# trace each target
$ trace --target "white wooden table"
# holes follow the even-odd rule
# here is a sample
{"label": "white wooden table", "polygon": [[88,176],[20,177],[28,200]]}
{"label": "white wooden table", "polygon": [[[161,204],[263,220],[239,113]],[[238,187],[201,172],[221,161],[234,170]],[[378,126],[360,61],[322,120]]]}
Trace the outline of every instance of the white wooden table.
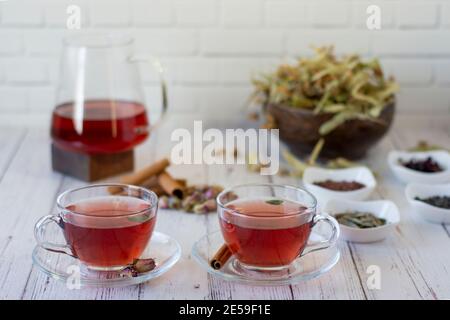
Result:
{"label": "white wooden table", "polygon": [[[397,117],[395,124],[389,135],[370,152],[365,162],[380,174],[379,185],[373,198],[392,199],[401,209],[401,222],[392,236],[383,242],[368,244],[356,244],[340,241],[341,260],[329,273],[319,278],[298,285],[273,287],[254,287],[225,282],[209,275],[195,264],[190,254],[193,243],[206,233],[218,229],[216,214],[196,215],[172,211],[160,210],[156,229],[171,235],[180,242],[183,252],[181,259],[172,270],[157,279],[140,285],[117,289],[92,289],[68,290],[65,285],[47,277],[32,265],[31,253],[35,243],[33,236],[33,226],[40,216],[55,212],[55,196],[64,190],[85,184],[74,179],[52,172],[50,167],[49,136],[46,124],[31,127],[11,126],[0,126],[0,299],[288,299],[450,299],[450,226],[428,223],[413,215],[403,195],[404,186],[393,177],[386,165],[386,155],[389,150],[410,147],[420,139],[449,146],[450,119],[448,115],[431,117],[426,115]],[[300,185],[302,181],[287,177],[267,177],[248,172],[244,166],[231,165],[223,166],[172,166],[170,170],[176,177],[187,177],[190,183],[216,183],[227,186],[248,182],[270,181]],[[176,127],[192,127],[193,119],[205,119],[204,115],[188,117],[170,116],[145,144],[138,148],[137,167],[141,167],[168,154],[170,147],[170,131]],[[369,290],[366,283],[369,275],[366,271],[369,265],[378,265],[381,271],[381,290]],[[231,128],[241,125],[233,120],[211,119],[204,124],[220,128]]]}

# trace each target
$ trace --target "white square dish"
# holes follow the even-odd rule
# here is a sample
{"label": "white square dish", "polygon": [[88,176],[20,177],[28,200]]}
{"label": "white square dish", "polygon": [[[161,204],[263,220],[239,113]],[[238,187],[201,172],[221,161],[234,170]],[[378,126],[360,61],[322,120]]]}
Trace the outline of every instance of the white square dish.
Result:
{"label": "white square dish", "polygon": [[[303,176],[303,181],[306,188],[315,195],[319,202],[324,204],[331,199],[364,200],[371,195],[377,184],[375,178],[372,173],[367,167],[361,166],[362,167],[357,167],[342,169],[327,169],[311,167],[306,169]],[[355,181],[364,184],[364,187],[360,189],[351,191],[335,191],[313,184],[328,179],[338,181]]]}
{"label": "white square dish", "polygon": [[437,223],[441,223],[450,224],[450,209],[446,209],[437,207],[415,199],[416,197],[423,198],[434,196],[450,196],[450,183],[446,184],[421,184],[411,183],[413,184],[408,184],[405,191],[405,195],[409,203],[416,214],[420,216],[424,219],[430,222]]}
{"label": "white square dish", "polygon": [[[398,179],[405,183],[443,183],[450,182],[450,153],[446,151],[411,152],[403,151],[391,151],[388,156],[388,163],[390,168]],[[423,160],[428,159],[426,158],[430,157],[443,167],[444,171],[433,173],[427,173],[414,170],[404,166],[398,161],[408,161],[412,159]]]}
{"label": "white square dish", "polygon": [[386,220],[386,224],[382,226],[371,228],[362,229],[350,227],[345,225],[339,224],[341,231],[341,238],[348,241],[363,243],[369,243],[383,240],[390,234],[394,232],[395,226],[399,223],[400,219],[399,211],[396,205],[392,201],[386,200],[364,201],[352,201],[335,199],[328,202],[324,211],[328,214],[334,217],[337,213],[354,212],[367,212],[371,213],[377,217],[382,218]]}

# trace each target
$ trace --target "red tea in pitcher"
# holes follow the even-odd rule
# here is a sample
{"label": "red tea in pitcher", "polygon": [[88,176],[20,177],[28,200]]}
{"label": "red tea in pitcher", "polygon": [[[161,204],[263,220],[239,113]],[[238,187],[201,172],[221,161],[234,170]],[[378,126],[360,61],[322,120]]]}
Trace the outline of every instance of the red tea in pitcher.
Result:
{"label": "red tea in pitcher", "polygon": [[[63,223],[63,227],[66,240],[75,256],[85,264],[96,267],[105,267],[124,266],[131,263],[142,254],[150,239],[156,222],[156,216],[150,208],[149,203],[139,198],[120,196],[109,196],[89,199],[71,205],[65,208],[78,214],[69,216]],[[140,214],[131,214],[136,212]]]}
{"label": "red tea in pitcher", "polygon": [[147,138],[148,134],[148,121],[145,106],[139,103],[116,100],[90,100],[83,103],[79,106],[72,102],[63,104],[56,107],[53,113],[51,134],[54,142],[57,146],[68,150],[81,152],[90,154],[107,153],[115,153],[129,150]]}
{"label": "red tea in pitcher", "polygon": [[298,203],[284,200],[256,199],[242,200],[238,199],[227,204],[226,207],[233,210],[232,213],[226,210],[220,220],[220,224],[225,241],[233,253],[241,263],[252,266],[265,267],[275,267],[286,266],[302,253],[307,243],[312,227],[312,214],[307,212],[305,207]]}

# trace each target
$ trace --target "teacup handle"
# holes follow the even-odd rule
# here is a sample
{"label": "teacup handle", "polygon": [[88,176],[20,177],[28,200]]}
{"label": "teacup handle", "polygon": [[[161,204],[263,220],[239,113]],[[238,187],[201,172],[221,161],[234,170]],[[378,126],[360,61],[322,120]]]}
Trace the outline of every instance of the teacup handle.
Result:
{"label": "teacup handle", "polygon": [[312,222],[312,229],[318,222],[325,222],[330,225],[332,229],[332,233],[329,239],[327,240],[320,241],[307,245],[300,256],[303,256],[309,253],[320,250],[325,249],[335,244],[339,236],[340,231],[338,223],[332,216],[315,215]]}
{"label": "teacup handle", "polygon": [[69,245],[65,244],[57,244],[49,242],[45,238],[46,231],[48,224],[52,223],[56,223],[60,227],[62,217],[55,215],[46,215],[38,220],[35,226],[34,231],[34,235],[37,242],[39,246],[49,251],[54,252],[66,254],[75,257]]}
{"label": "teacup handle", "polygon": [[152,128],[154,128],[161,123],[161,121],[166,113],[167,113],[168,105],[167,83],[164,77],[164,70],[162,65],[159,59],[155,57],[151,56],[147,56],[143,57],[143,56],[134,55],[129,58],[129,61],[132,63],[144,62],[151,63],[154,67],[158,73],[160,82],[162,99],[162,106],[161,115],[157,123],[152,125]]}

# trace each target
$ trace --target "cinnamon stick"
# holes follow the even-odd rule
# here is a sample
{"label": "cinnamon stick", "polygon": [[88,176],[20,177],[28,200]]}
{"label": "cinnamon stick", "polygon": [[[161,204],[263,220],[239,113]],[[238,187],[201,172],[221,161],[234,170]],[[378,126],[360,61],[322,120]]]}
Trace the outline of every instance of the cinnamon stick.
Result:
{"label": "cinnamon stick", "polygon": [[228,260],[231,257],[232,253],[228,246],[225,244],[223,244],[213,257],[210,262],[211,267],[216,270],[219,270]]}
{"label": "cinnamon stick", "polygon": [[166,195],[166,193],[162,187],[157,183],[157,179],[155,176],[156,183],[153,182],[153,178],[149,181],[142,184],[141,186],[150,190],[154,192],[157,196],[161,196]]}
{"label": "cinnamon stick", "polygon": [[[141,185],[145,181],[154,176],[159,174],[165,170],[170,164],[169,160],[166,157],[130,175],[125,176],[120,179],[120,183],[134,185]],[[108,191],[112,194],[119,193],[121,189],[117,187],[110,187]]]}
{"label": "cinnamon stick", "polygon": [[180,199],[184,198],[183,197],[183,191],[184,187],[168,173],[164,170],[162,173],[158,175],[158,182],[159,184],[167,194],[175,196]]}

